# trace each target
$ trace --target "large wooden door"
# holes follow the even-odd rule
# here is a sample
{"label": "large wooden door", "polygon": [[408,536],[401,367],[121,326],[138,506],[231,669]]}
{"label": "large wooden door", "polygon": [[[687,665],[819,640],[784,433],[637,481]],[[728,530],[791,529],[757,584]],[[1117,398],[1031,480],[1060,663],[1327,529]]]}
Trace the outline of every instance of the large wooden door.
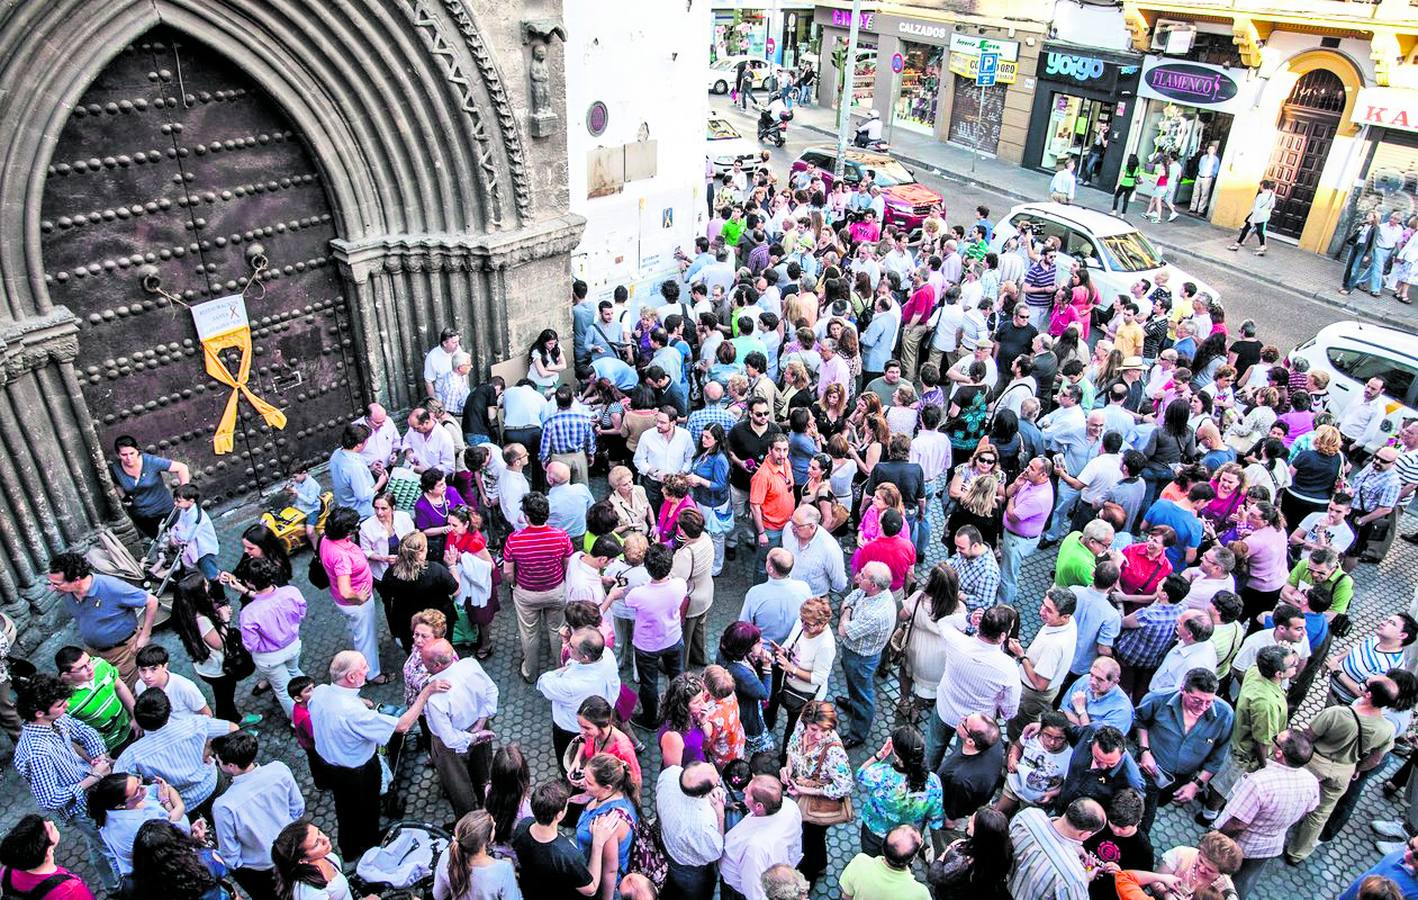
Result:
{"label": "large wooden door", "polygon": [[1278,133],[1266,176],[1276,182],[1276,206],[1269,223],[1272,232],[1296,238],[1300,236],[1317,191],[1320,177],[1338,128],[1345,98],[1343,85],[1337,76],[1325,70],[1316,70],[1300,78],[1283,108],[1277,129]]}
{"label": "large wooden door", "polygon": [[[119,434],[132,434],[147,450],[186,461],[211,502],[234,498],[286,477],[295,463],[326,458],[363,396],[344,288],[328,244],[336,235],[331,207],[317,167],[288,118],[241,71],[206,47],[159,28],[128,47],[104,70],[73,111],[62,133],[45,183],[41,237],[47,287],[55,303],[68,306],[81,322],[79,372],[86,399],[105,445]],[[234,453],[216,456],[211,438],[231,391],[207,376],[188,305],[243,291],[253,271],[250,249],[259,243],[269,264],[264,284],[245,290],[254,343],[250,387],[289,417],[284,430],[272,429],[241,401]],[[179,305],[144,289],[139,269],[156,265],[163,289],[181,298]]]}

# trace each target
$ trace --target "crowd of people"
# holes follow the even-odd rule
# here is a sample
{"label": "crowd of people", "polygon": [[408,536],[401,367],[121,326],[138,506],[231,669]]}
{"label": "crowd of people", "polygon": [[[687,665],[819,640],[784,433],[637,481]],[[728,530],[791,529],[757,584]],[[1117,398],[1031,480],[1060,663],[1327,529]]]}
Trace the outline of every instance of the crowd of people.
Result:
{"label": "crowd of people", "polygon": [[[1326,374],[1292,361],[1191,284],[1139,281],[1126,296],[1100,297],[1085,267],[1063,264],[1056,241],[1028,229],[992,253],[989,209],[954,227],[935,212],[917,236],[880,228],[879,190],[830,200],[811,167],[782,185],[766,172],[725,174],[707,232],[653,297],[571,288],[572,342],[547,329],[529,349],[524,379],[475,381],[457,328],[446,328],[423,362],[424,399],[401,424],[375,403],[347,426],[328,463],[329,515],[317,475],[302,470],[288,487],[317,544],[307,571],[263,524],[246,529],[230,572],[188,468],[120,438],[112,471],[138,529],[180,550],[172,626],[213,701],[150,640],[159,599],[64,552],[47,575],[78,631],[41,672],[4,674],[19,696],[0,713],[37,808],[0,841],[4,890],[86,900],[90,888],[54,860],[62,829],[87,843],[104,886],[144,898],[231,898],[233,882],[254,900],[359,897],[350,870],[376,843],[400,759],[425,750],[456,817],[450,846],[432,865],[437,900],[519,896],[800,900],[821,883],[852,899],[1248,897],[1274,865],[1301,865],[1342,827],[1391,754],[1408,755],[1418,620],[1400,611],[1360,634],[1354,568],[1382,560],[1418,478],[1418,422],[1386,441],[1380,378],[1345,410],[1331,410]],[[1418,897],[1418,784],[1408,763],[1381,784],[1384,795],[1406,794],[1406,816],[1372,823],[1384,855],[1342,897]],[[499,686],[482,665],[501,652],[538,694],[558,769],[533,773],[521,745],[499,740]],[[333,839],[307,817],[309,798],[234,701],[246,678],[275,698],[336,818]],[[300,631],[314,603],[335,606],[349,632],[331,661],[304,658]],[[1155,846],[1151,830],[1161,805],[1187,810],[1200,826],[1189,844]],[[858,829],[859,855],[830,872],[826,836],[838,825]],[[1028,590],[1025,561],[1057,547],[1050,584]],[[403,703],[378,707],[361,689],[399,681]],[[1328,686],[1322,712],[1298,714],[1317,678]],[[752,586],[726,598],[726,569]]]}

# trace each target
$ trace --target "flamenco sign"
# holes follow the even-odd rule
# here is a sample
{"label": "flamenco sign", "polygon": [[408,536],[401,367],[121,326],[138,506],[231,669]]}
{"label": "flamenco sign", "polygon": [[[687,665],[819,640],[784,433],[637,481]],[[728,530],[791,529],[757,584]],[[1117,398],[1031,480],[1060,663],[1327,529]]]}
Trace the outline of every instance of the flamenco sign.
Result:
{"label": "flamenco sign", "polygon": [[[287,420],[284,413],[252,392],[247,385],[253,356],[252,337],[243,296],[238,293],[190,307],[203,349],[206,372],[214,379],[232,389],[214,435],[214,452],[219,455],[233,451],[237,411],[238,396],[243,396],[268,424],[275,428],[284,429]],[[234,348],[241,354],[237,373],[233,375],[219,356],[222,350]]]}
{"label": "flamenco sign", "polygon": [[1244,104],[1239,83],[1222,67],[1198,63],[1165,61],[1150,56],[1144,65],[1138,92],[1140,96],[1175,102],[1188,106],[1230,112],[1240,111]]}

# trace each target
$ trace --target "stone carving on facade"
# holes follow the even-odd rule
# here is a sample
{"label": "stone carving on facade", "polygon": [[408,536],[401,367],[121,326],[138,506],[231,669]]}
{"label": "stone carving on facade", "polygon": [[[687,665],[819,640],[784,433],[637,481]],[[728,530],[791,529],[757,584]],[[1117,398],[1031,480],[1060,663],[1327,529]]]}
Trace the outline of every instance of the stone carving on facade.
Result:
{"label": "stone carving on facade", "polygon": [[565,42],[565,31],[561,24],[554,19],[523,20],[523,42],[530,45],[530,60],[528,66],[530,93],[529,131],[533,137],[549,137],[559,130],[559,117],[552,108],[551,75],[549,60],[551,38],[558,37]]}

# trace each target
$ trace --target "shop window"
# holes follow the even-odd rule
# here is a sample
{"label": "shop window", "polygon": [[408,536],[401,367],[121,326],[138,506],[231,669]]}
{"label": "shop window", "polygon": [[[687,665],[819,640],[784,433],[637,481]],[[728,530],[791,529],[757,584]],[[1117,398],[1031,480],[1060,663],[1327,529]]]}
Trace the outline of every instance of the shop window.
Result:
{"label": "shop window", "polygon": [[1396,401],[1409,406],[1414,406],[1413,389],[1418,369],[1394,359],[1362,351],[1343,348],[1329,348],[1327,352],[1328,359],[1334,368],[1361,384],[1374,377],[1383,378],[1385,383],[1384,394]]}
{"label": "shop window", "polygon": [[903,41],[901,47],[904,64],[899,80],[893,123],[909,130],[930,133],[934,131],[945,48]]}

